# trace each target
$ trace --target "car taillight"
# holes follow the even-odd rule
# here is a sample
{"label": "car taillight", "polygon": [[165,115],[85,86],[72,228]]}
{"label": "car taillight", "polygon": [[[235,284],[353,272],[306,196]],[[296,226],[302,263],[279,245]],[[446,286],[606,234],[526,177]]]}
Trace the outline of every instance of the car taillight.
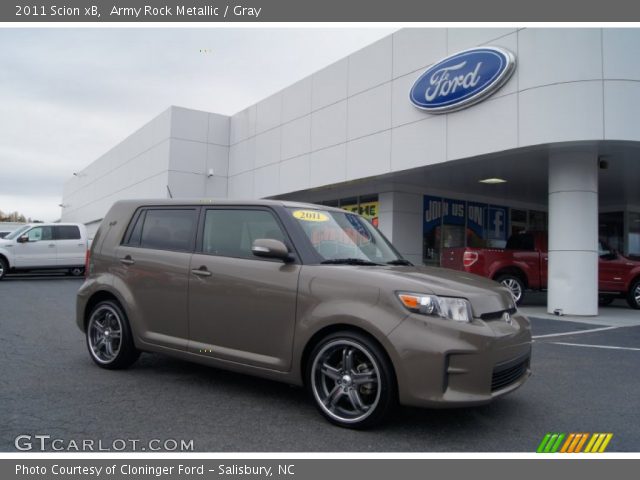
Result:
{"label": "car taillight", "polygon": [[465,251],[463,255],[463,266],[465,267],[469,267],[473,265],[478,259],[478,254],[477,252],[469,251]]}
{"label": "car taillight", "polygon": [[87,278],[89,274],[90,254],[90,249],[88,249],[86,250],[85,261],[85,265],[84,274],[85,278]]}

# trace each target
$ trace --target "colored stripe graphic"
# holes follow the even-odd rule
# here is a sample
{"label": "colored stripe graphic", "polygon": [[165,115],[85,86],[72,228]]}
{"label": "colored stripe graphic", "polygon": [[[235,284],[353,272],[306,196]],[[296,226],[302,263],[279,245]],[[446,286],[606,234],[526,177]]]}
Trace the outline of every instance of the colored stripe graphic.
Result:
{"label": "colored stripe graphic", "polygon": [[595,433],[592,435],[589,433],[572,433],[568,434],[550,432],[544,436],[536,451],[538,453],[603,453],[609,444],[613,436],[613,433]]}
{"label": "colored stripe graphic", "polygon": [[586,448],[584,453],[603,453],[606,449],[613,436],[613,433],[595,433]]}
{"label": "colored stripe graphic", "polygon": [[570,433],[567,439],[560,452],[561,453],[567,453],[567,451],[569,447],[573,441],[576,435],[575,433]]}
{"label": "colored stripe graphic", "polygon": [[543,438],[536,451],[538,453],[543,453],[546,445],[551,436],[550,432],[549,434],[548,432]]}
{"label": "colored stripe graphic", "polygon": [[536,451],[538,453],[556,453],[562,441],[565,437],[565,433],[547,433],[538,447]]}

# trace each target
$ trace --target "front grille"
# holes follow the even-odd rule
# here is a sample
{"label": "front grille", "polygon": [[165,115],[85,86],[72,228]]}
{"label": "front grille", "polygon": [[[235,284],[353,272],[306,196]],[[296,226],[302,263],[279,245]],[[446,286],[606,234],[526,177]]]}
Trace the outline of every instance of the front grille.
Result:
{"label": "front grille", "polygon": [[515,314],[518,310],[514,307],[512,308],[503,310],[495,312],[491,312],[483,314],[480,317],[481,319],[486,321],[489,320],[498,320],[502,319],[505,312],[510,314],[511,315]]}
{"label": "front grille", "polygon": [[510,361],[499,364],[497,364],[493,371],[491,389],[493,391],[502,389],[518,381],[527,371],[530,361],[530,354]]}

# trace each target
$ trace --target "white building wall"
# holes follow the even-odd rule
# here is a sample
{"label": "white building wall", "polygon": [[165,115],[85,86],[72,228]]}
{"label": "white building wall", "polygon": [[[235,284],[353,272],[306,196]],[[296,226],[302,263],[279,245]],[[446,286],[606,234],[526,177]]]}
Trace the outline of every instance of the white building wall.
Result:
{"label": "white building wall", "polygon": [[[127,198],[167,198],[168,187],[174,197],[226,197],[227,193],[229,126],[229,117],[210,113],[175,107],[171,107],[71,178],[64,184],[63,203],[61,221],[89,223],[90,233],[94,233],[101,219],[115,201]],[[211,168],[214,175],[207,174]]]}
{"label": "white building wall", "polygon": [[[511,29],[507,28],[441,29],[403,29],[341,60],[230,117],[175,107],[171,107],[69,180],[64,187],[62,220],[88,223],[101,218],[115,200],[130,197],[167,197],[167,185],[174,197],[197,197],[262,198],[305,191],[304,199],[314,199],[314,189],[410,169],[517,148],[557,142],[607,140],[640,140],[640,129],[636,128],[636,112],[640,110],[640,64],[634,60],[640,52],[640,29]],[[486,44],[505,47],[516,54],[518,65],[510,81],[488,100],[461,111],[443,115],[431,115],[414,107],[408,99],[410,87],[429,65],[457,51]],[[403,187],[378,188],[369,180],[368,193],[396,192]],[[425,192],[436,194],[442,185],[424,185]]]}
{"label": "white building wall", "polygon": [[[640,66],[633,59],[640,49],[640,29],[447,29],[403,29],[306,78],[232,117],[229,177],[229,197],[234,198],[276,195],[490,153],[547,143],[605,139],[640,140],[640,129],[634,128],[636,113],[640,107]],[[514,75],[502,89],[482,103],[460,111],[444,115],[432,115],[415,108],[408,99],[410,87],[429,65],[457,51],[481,45],[503,46],[515,53],[518,65]]]}
{"label": "white building wall", "polygon": [[229,117],[195,110],[173,107],[172,112],[168,184],[174,198],[212,197],[217,198],[225,198],[227,194],[227,184],[229,153]]}
{"label": "white building wall", "polygon": [[165,197],[170,151],[170,137],[172,109],[168,109],[141,128],[67,181],[64,186],[63,203],[61,220],[67,222],[80,222],[87,223],[101,219],[114,201],[123,198]]}

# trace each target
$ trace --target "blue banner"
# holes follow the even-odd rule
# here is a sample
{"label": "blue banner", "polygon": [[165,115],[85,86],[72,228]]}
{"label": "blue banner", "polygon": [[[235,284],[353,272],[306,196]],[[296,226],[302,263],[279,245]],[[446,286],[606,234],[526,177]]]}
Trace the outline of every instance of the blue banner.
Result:
{"label": "blue banner", "polygon": [[493,240],[507,240],[508,224],[508,211],[507,207],[492,206],[488,207],[488,239]]}

